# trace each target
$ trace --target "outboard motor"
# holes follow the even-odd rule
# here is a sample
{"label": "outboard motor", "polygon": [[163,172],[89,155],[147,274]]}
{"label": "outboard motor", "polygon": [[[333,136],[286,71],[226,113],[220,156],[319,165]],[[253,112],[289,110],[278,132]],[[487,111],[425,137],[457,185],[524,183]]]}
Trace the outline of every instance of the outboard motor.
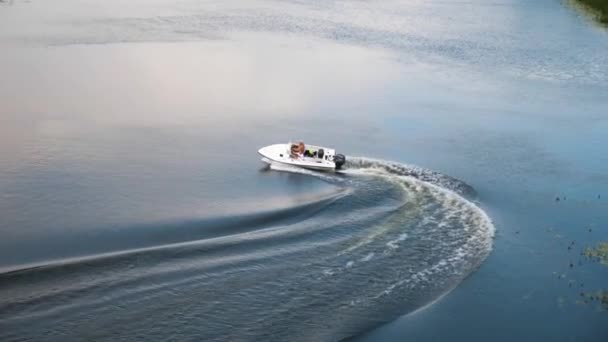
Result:
{"label": "outboard motor", "polygon": [[333,159],[335,166],[336,169],[341,169],[341,167],[345,164],[346,160],[345,156],[342,154],[336,154]]}

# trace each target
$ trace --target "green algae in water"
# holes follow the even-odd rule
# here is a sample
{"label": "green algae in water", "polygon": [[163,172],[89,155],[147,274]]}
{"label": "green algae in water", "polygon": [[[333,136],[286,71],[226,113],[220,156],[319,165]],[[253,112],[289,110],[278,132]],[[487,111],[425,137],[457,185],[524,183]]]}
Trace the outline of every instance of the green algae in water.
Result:
{"label": "green algae in water", "polygon": [[588,304],[597,303],[601,305],[601,306],[604,310],[608,310],[608,290],[599,290],[601,291],[593,292],[586,292],[588,293],[581,292],[581,295],[583,300],[582,301],[578,301],[577,303]]}
{"label": "green algae in water", "polygon": [[596,16],[599,21],[605,24],[608,24],[608,0],[576,0],[585,6],[589,7],[592,11],[594,11]]}
{"label": "green algae in water", "polygon": [[[608,266],[608,242],[600,242],[597,246],[593,247],[587,247],[584,252],[584,255],[592,259],[599,261],[602,265]],[[587,303],[594,300],[602,306],[604,310],[608,310],[608,290],[601,290],[594,293],[580,293],[585,299],[584,303]]]}
{"label": "green algae in water", "polygon": [[578,11],[583,14],[593,19],[597,22],[604,27],[608,27],[608,0],[566,0],[565,2]]}
{"label": "green algae in water", "polygon": [[600,300],[603,305],[607,308],[608,308],[608,291],[602,291],[599,295]]}
{"label": "green algae in water", "polygon": [[599,261],[604,265],[608,266],[608,242],[601,242],[595,247],[589,247],[585,249],[584,253],[587,257],[598,260]]}

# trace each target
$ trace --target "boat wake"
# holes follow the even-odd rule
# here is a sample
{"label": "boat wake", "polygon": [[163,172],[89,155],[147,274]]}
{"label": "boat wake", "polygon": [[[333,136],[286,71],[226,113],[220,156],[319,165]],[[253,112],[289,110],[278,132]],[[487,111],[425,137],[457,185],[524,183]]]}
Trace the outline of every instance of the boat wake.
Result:
{"label": "boat wake", "polygon": [[190,240],[47,264],[36,267],[0,274],[0,340],[33,339],[149,340],[186,339],[215,340],[337,340],[362,333],[380,324],[428,305],[455,287],[481,264],[491,250],[494,228],[488,216],[472,200],[476,192],[468,185],[451,177],[413,166],[364,158],[349,158],[345,170],[339,173],[323,173],[273,164],[270,169],[316,177],[343,190],[303,206],[226,221],[218,220],[197,230],[217,232],[212,236],[202,235]]}

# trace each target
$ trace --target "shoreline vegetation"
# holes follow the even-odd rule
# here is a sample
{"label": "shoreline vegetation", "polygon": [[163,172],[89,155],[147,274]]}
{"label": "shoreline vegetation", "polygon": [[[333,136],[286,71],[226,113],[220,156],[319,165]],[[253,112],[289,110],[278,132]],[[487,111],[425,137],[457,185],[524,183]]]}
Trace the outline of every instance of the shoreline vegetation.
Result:
{"label": "shoreline vegetation", "polygon": [[582,7],[589,12],[601,23],[608,26],[608,0],[576,0],[573,2],[581,6],[577,7]]}

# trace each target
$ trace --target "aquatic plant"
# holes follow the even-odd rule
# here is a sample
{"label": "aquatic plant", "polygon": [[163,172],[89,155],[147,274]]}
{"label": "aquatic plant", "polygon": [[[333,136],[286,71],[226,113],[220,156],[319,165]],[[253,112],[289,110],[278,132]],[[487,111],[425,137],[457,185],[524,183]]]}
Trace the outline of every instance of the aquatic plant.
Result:
{"label": "aquatic plant", "polygon": [[608,291],[601,291],[599,295],[600,301],[604,306],[608,307]]}
{"label": "aquatic plant", "polygon": [[581,4],[593,12],[593,13],[602,24],[608,24],[608,0],[576,0],[577,3]]}
{"label": "aquatic plant", "polygon": [[583,299],[576,302],[582,304],[591,304],[595,303],[599,304],[604,310],[608,310],[608,290],[600,290],[596,292],[586,292],[588,293],[582,292],[580,294]]}
{"label": "aquatic plant", "polygon": [[595,247],[589,247],[585,249],[584,254],[586,256],[590,258],[595,259],[599,261],[603,264],[607,266],[608,266],[608,242],[601,242]]}

